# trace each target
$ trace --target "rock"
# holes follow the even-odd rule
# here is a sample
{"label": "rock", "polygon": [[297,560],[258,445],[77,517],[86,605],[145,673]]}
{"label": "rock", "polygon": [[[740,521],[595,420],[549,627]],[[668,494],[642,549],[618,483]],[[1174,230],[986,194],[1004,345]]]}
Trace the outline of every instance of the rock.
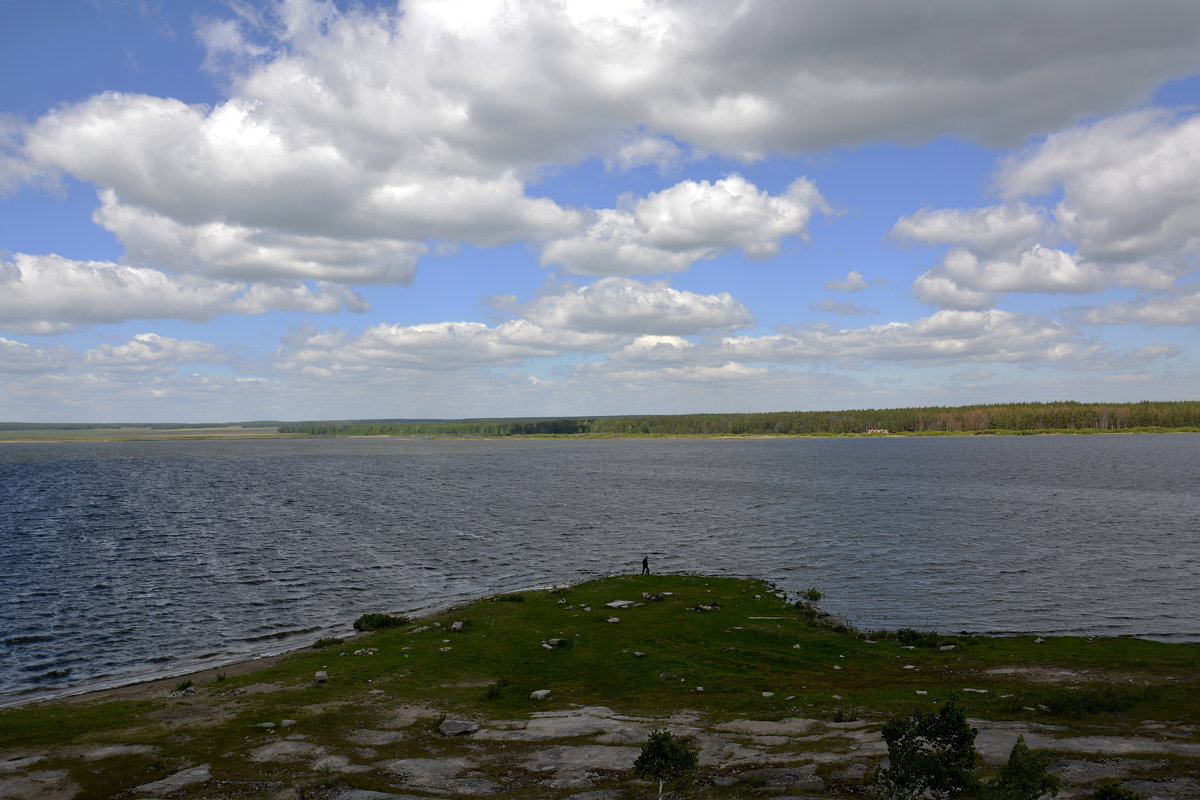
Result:
{"label": "rock", "polygon": [[254,725],[256,727],[268,730],[272,730],[276,728],[276,723],[272,722],[264,722]]}
{"label": "rock", "polygon": [[548,640],[547,644],[551,647],[563,647],[567,645],[568,640],[561,638],[553,638]]}
{"label": "rock", "polygon": [[1041,637],[1037,637],[1034,641],[1034,643],[1038,643],[1039,644],[1044,642],[1045,640]]}
{"label": "rock", "polygon": [[623,600],[616,600],[606,604],[607,607],[618,609],[625,608],[633,605],[633,601]]}
{"label": "rock", "polygon": [[611,624],[615,624],[620,622],[619,618],[615,617],[610,617],[605,621]]}
{"label": "rock", "polygon": [[768,698],[773,697],[775,693],[773,692],[768,691],[764,691],[763,690],[762,695],[764,698]]}
{"label": "rock", "polygon": [[467,720],[463,720],[445,719],[439,727],[439,731],[445,736],[453,736],[468,735],[474,733],[480,729],[479,723]]}
{"label": "rock", "polygon": [[141,794],[156,794],[161,793],[166,794],[193,784],[207,781],[212,778],[210,765],[205,764],[177,772],[161,780],[139,786],[134,790]]}
{"label": "rock", "polygon": [[750,770],[741,774],[741,781],[765,788],[768,793],[773,789],[785,791],[822,791],[825,783],[816,774],[816,764],[809,764],[798,767],[785,767]]}
{"label": "rock", "polygon": [[946,645],[939,647],[939,651],[951,651],[957,649],[957,645],[949,644],[951,645]]}
{"label": "rock", "polygon": [[541,701],[546,699],[551,695],[551,690],[547,689],[542,689],[531,692],[530,699],[534,701]]}
{"label": "rock", "polygon": [[664,596],[662,594],[650,593],[646,593],[644,592],[642,596],[645,600],[655,602],[661,602],[664,600]]}
{"label": "rock", "polygon": [[450,625],[450,630],[455,632],[459,632],[463,631],[464,627],[464,623],[461,621],[455,621]]}
{"label": "rock", "polygon": [[328,673],[324,670],[320,670],[315,673],[314,680],[317,682],[324,682],[328,680]]}
{"label": "rock", "polygon": [[281,722],[281,727],[287,728],[292,726],[296,724],[298,720],[290,719],[283,719]]}

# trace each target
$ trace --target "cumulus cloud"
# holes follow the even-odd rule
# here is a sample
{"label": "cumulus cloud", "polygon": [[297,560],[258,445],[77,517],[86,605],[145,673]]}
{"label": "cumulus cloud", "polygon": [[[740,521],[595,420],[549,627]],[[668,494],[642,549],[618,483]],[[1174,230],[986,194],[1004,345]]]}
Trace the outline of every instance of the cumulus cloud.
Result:
{"label": "cumulus cloud", "polygon": [[[977,209],[926,209],[897,221],[892,234],[932,244],[953,244],[941,264],[920,276],[913,285],[917,299],[948,308],[983,308],[1010,292],[1098,292],[1110,287],[1130,287],[1148,291],[1166,291],[1181,277],[1194,271],[1200,243],[1200,116],[1157,110],[1127,114],[1063,131],[1001,162],[994,181],[1007,204]],[[1061,199],[1053,208],[1030,205],[1032,199],[1060,191]],[[1063,242],[1063,246],[1047,246],[1046,241]]]}
{"label": "cumulus cloud", "polygon": [[335,331],[313,331],[293,340],[283,354],[279,365],[285,369],[325,377],[371,369],[451,370],[475,367],[512,366],[532,358],[550,358],[569,352],[605,352],[621,341],[611,335],[544,328],[526,320],[514,320],[493,327],[477,322],[448,322],[413,325],[377,325],[354,337]]}
{"label": "cumulus cloud", "polygon": [[0,373],[18,376],[58,372],[70,360],[73,354],[69,348],[61,347],[38,348],[23,342],[0,337]]}
{"label": "cumulus cloud", "polygon": [[[714,3],[492,3],[410,0],[394,7],[291,0],[256,9],[233,3],[224,19],[207,19],[198,30],[211,68],[222,73],[230,96],[213,106],[189,105],[176,99],[111,92],[56,109],[25,128],[19,146],[7,135],[0,183],[12,184],[55,169],[110,191],[100,218],[134,252],[181,260],[181,252],[163,252],[163,238],[222,240],[226,246],[193,255],[211,273],[247,280],[269,275],[346,282],[407,283],[423,242],[441,240],[491,245],[520,240],[556,240],[545,256],[572,271],[605,274],[677,271],[723,247],[740,247],[759,257],[778,250],[778,232],[761,248],[736,236],[661,244],[624,211],[604,213],[577,239],[578,213],[527,193],[525,181],[540,168],[598,155],[618,169],[675,163],[684,147],[740,157],[799,152],[880,139],[919,140],[948,133],[1009,142],[1138,100],[1167,76],[1190,72],[1200,61],[1200,7],[1170,3],[1147,15],[1120,3],[993,4],[937,3],[935,11],[906,5],[746,2],[733,9]],[[310,243],[318,243],[307,260],[296,255]],[[803,223],[783,226],[800,236]]]}
{"label": "cumulus cloud", "polygon": [[1059,361],[1078,358],[1091,352],[1093,348],[1075,343],[1073,330],[1064,325],[1035,317],[992,309],[985,311],[963,311],[943,310],[910,323],[895,322],[856,329],[836,329],[825,325],[789,330],[766,336],[725,337],[718,353],[740,362],[815,363],[835,361],[858,362],[918,362],[963,361],[994,362]]}
{"label": "cumulus cloud", "polygon": [[181,340],[152,333],[138,334],[122,345],[111,345],[103,344],[86,352],[84,356],[85,367],[112,378],[119,375],[132,380],[141,380],[149,376],[173,375],[180,366],[199,362],[212,364],[227,362],[228,358],[224,351],[214,344],[190,340]]}
{"label": "cumulus cloud", "polygon": [[620,147],[614,156],[610,157],[607,162],[609,169],[617,169],[624,172],[643,166],[651,165],[656,166],[663,172],[677,165],[683,158],[684,154],[681,148],[670,140],[662,137],[642,137]]}
{"label": "cumulus cloud", "polygon": [[863,275],[858,270],[850,270],[845,279],[829,281],[825,283],[825,288],[829,290],[836,291],[857,292],[873,286],[886,285],[886,279],[880,278],[867,281]]}
{"label": "cumulus cloud", "polygon": [[1087,311],[1083,316],[1084,321],[1093,324],[1139,324],[1156,327],[1163,326],[1189,326],[1200,325],[1200,284],[1193,283],[1177,287],[1164,296],[1144,297],[1124,303],[1110,303]]}
{"label": "cumulus cloud", "polygon": [[600,211],[584,234],[549,242],[542,252],[543,265],[560,264],[568,274],[652,274],[667,271],[685,271],[697,260],[712,258],[731,249],[740,249],[750,258],[765,258],[778,254],[784,236],[808,237],[808,224],[813,212],[830,210],[813,183],[803,177],[793,182],[784,193],[772,196],[736,173],[713,183],[706,181],[685,181],[637,200],[628,198],[623,208]]}
{"label": "cumulus cloud", "polygon": [[866,311],[852,303],[848,302],[838,302],[828,298],[819,303],[810,303],[810,310],[819,311],[841,315],[861,315],[866,313]]}
{"label": "cumulus cloud", "polygon": [[365,310],[366,301],[343,286],[318,284],[315,290],[303,285],[251,285],[186,277],[176,278],[156,269],[103,262],[81,262],[54,255],[42,256],[18,253],[9,261],[0,260],[0,323],[8,329],[50,334],[79,325],[120,322],[125,320],[175,318],[204,322],[224,313],[261,314],[273,309],[298,310],[327,313],[344,310]]}
{"label": "cumulus cloud", "polygon": [[1061,188],[1062,198],[1053,213],[1064,236],[1076,242],[1082,255],[1098,262],[1127,264],[1153,260],[1175,265],[1183,257],[1196,255],[1200,241],[1200,114],[1183,115],[1161,109],[1122,115],[1051,135],[1043,142],[1003,161],[996,186],[1004,196],[1037,196]]}
{"label": "cumulus cloud", "polygon": [[662,281],[646,284],[633,279],[606,278],[584,287],[568,287],[539,297],[514,309],[526,319],[542,327],[588,332],[685,336],[709,331],[744,328],[754,325],[753,315],[728,293],[704,295],[674,289]]}

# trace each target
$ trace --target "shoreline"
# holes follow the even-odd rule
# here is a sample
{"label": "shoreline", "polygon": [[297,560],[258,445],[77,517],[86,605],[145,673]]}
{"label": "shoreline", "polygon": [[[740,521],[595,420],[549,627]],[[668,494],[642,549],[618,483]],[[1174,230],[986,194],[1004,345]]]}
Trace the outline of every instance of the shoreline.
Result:
{"label": "shoreline", "polygon": [[1200,762],[1200,644],[1160,645],[1139,640],[1025,636],[997,639],[907,631],[856,632],[765,580],[722,576],[624,573],[577,584],[534,589],[457,604],[408,623],[303,650],[194,672],[184,687],[179,676],[0,710],[0,795],[36,800],[66,797],[181,796],[203,800],[237,796],[354,798],[446,795],[569,800],[585,788],[613,798],[633,788],[638,748],[654,730],[668,730],[701,751],[697,782],[704,797],[733,800],[770,785],[777,796],[804,784],[805,796],[863,796],[889,750],[881,732],[888,720],[955,704],[968,720],[980,760],[977,776],[989,779],[1004,762],[1018,737],[1050,755],[1070,797],[1080,797],[1111,774],[1167,800],[1194,798]]}
{"label": "shoreline", "polygon": [[[372,632],[352,629],[353,620],[329,630],[328,634],[278,651],[253,655],[234,655],[219,664],[183,666],[179,670],[99,681],[36,697],[0,697],[0,712],[62,702],[74,703],[95,700],[141,700],[162,697],[171,684],[189,680],[198,683],[248,675],[270,667],[289,657],[312,649],[317,641],[334,638],[347,643],[369,636]],[[602,579],[626,577],[631,573],[613,573],[586,577],[574,583],[559,583],[493,591],[456,601],[443,602],[413,610],[383,612],[403,616],[414,623],[466,608],[498,594],[565,591]],[[999,640],[1042,636],[1063,639],[1079,639],[1091,642],[1141,641],[1165,644],[1200,644],[1200,633],[1184,639],[1146,634],[1099,635],[1080,632],[1011,631],[1001,632],[982,632],[960,631],[954,634],[931,631],[940,635]],[[667,577],[707,577],[698,573],[661,573]],[[720,576],[750,581],[759,579],[749,576]],[[786,595],[799,597],[799,593],[782,590]],[[340,635],[335,631],[344,630],[351,626],[350,631]],[[882,630],[871,633],[896,633]],[[926,627],[913,630],[927,631]]]}

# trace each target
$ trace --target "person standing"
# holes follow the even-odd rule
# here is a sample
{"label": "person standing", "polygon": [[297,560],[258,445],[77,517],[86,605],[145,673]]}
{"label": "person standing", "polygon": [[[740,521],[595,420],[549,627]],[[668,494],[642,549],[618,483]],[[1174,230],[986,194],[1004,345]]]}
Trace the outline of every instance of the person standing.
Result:
{"label": "person standing", "polygon": [[640,574],[646,575],[650,574],[648,563],[648,556],[645,556],[642,561],[642,573]]}

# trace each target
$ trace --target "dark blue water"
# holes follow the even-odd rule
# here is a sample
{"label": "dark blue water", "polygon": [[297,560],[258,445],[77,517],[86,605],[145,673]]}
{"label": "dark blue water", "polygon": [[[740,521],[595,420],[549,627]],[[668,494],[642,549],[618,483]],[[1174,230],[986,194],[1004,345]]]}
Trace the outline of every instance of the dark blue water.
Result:
{"label": "dark blue water", "polygon": [[497,592],[636,570],[647,553],[654,571],[758,575],[794,592],[816,586],[827,594],[822,604],[866,629],[908,627],[954,632],[1126,635],[1200,641],[1200,435],[999,438],[523,441],[345,439],[0,445],[0,703],[170,672],[300,645],[352,622],[363,611],[415,611]]}

